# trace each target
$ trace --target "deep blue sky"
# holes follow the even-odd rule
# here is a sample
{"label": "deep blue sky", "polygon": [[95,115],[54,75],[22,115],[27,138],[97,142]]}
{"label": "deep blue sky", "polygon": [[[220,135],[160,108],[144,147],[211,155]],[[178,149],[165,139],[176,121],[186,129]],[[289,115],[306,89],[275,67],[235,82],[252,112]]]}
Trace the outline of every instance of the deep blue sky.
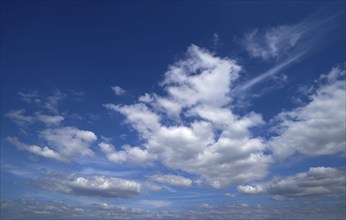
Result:
{"label": "deep blue sky", "polygon": [[[45,218],[64,214],[66,218],[95,218],[93,212],[100,216],[137,218],[136,210],[143,217],[185,218],[189,216],[211,218],[233,216],[237,219],[244,217],[265,218],[283,218],[288,214],[284,207],[307,218],[344,217],[345,181],[345,158],[345,1],[98,1],[1,1],[1,205],[3,218]],[[57,201],[69,206],[69,211],[63,211]],[[304,203],[309,204],[306,211],[295,208]],[[323,178],[329,179],[331,183],[325,186]],[[47,209],[50,203],[55,209]]]}

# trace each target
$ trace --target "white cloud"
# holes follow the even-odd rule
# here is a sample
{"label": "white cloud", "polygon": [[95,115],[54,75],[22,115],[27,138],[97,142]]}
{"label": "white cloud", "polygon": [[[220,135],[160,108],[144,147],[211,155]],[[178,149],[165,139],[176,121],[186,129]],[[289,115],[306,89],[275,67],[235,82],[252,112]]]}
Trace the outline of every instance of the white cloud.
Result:
{"label": "white cloud", "polygon": [[92,143],[97,140],[96,136],[93,132],[85,130],[80,130],[74,127],[63,127],[59,128],[52,128],[46,129],[40,132],[39,136],[47,142],[49,146],[57,151],[64,157],[68,159],[71,159],[77,156],[91,156],[95,153],[90,149]]}
{"label": "white cloud", "polygon": [[73,219],[78,216],[80,219],[81,215],[87,210],[80,207],[67,204],[60,201],[42,201],[31,198],[20,198],[6,203],[6,207],[1,207],[1,217],[5,219],[49,219],[54,218],[58,216],[65,219]]}
{"label": "white cloud", "polygon": [[333,196],[343,196],[346,191],[345,181],[345,171],[340,169],[333,168],[327,167],[311,167],[309,171],[296,174],[296,175],[284,177],[274,177],[271,181],[264,183],[256,185],[241,185],[237,187],[239,192],[249,194],[268,193],[274,196],[272,197],[276,199],[295,197],[310,196],[324,195]]}
{"label": "white cloud", "polygon": [[102,176],[75,176],[73,175],[67,176],[60,174],[53,174],[45,177],[40,177],[36,182],[40,187],[46,190],[69,194],[87,196],[109,197],[112,198],[127,198],[139,194],[141,190],[141,184],[138,182],[130,180],[112,177]]}
{"label": "white cloud", "polygon": [[34,103],[39,104],[42,100],[40,99],[38,91],[21,91],[17,93],[24,102],[30,103]]}
{"label": "white cloud", "polygon": [[225,195],[226,197],[233,198],[237,196],[235,194],[227,193]]}
{"label": "white cloud", "polygon": [[111,88],[115,95],[120,96],[125,94],[126,92],[124,89],[118,86],[115,86],[111,87]]}
{"label": "white cloud", "polygon": [[66,158],[62,157],[59,153],[45,146],[46,147],[41,147],[34,145],[27,145],[19,141],[17,138],[13,137],[8,137],[7,140],[8,141],[17,147],[18,149],[25,150],[38,155],[41,156],[48,158],[57,160],[62,161],[67,161]]}
{"label": "white cloud", "polygon": [[108,143],[102,142],[98,144],[102,152],[106,155],[107,159],[115,163],[122,163],[127,162],[140,165],[146,165],[153,164],[151,163],[157,159],[156,155],[150,154],[149,154],[147,150],[144,150],[138,147],[132,147],[128,145],[125,145],[121,148],[124,150],[116,151],[116,150],[114,146]]}
{"label": "white cloud", "polygon": [[263,186],[259,185],[252,186],[250,185],[241,185],[237,187],[238,191],[242,193],[250,194],[254,194],[263,193],[264,191]]}
{"label": "white cloud", "polygon": [[[51,95],[44,97],[37,91],[22,91],[18,92],[18,94],[23,101],[27,103],[34,104],[38,105],[40,107],[50,111],[53,113],[58,113],[58,106],[60,101],[64,99],[67,95],[63,92],[62,92],[58,89],[54,89]],[[78,95],[80,96],[80,93],[78,94],[75,91],[73,95]]]}
{"label": "white cloud", "polygon": [[48,96],[45,101],[44,103],[40,104],[42,107],[47,109],[54,113],[57,113],[58,111],[58,106],[60,101],[66,97],[66,94],[62,92],[59,90],[54,90],[52,95]]}
{"label": "white cloud", "polygon": [[[141,140],[144,140],[143,146],[149,155],[155,155],[167,168],[178,169],[201,176],[212,186],[218,188],[234,183],[263,178],[267,172],[267,167],[271,160],[270,155],[265,155],[261,152],[265,147],[261,138],[253,138],[249,128],[263,124],[261,116],[255,113],[240,116],[233,113],[230,106],[232,100],[229,94],[234,81],[238,78],[241,67],[234,61],[227,58],[216,57],[208,51],[192,45],[188,50],[186,59],[177,62],[169,67],[161,84],[166,92],[166,96],[151,95],[147,94],[140,98],[141,102],[131,105],[123,105],[105,104],[104,107],[122,114],[126,117],[126,122],[136,129],[140,136]],[[115,155],[121,158],[120,154]],[[167,125],[163,123],[168,121]]]}
{"label": "white cloud", "polygon": [[149,206],[157,208],[165,207],[171,205],[171,202],[167,201],[159,200],[141,200],[141,203],[147,206]]}
{"label": "white cloud", "polygon": [[220,44],[220,36],[216,33],[214,33],[213,36],[213,47],[216,49]]}
{"label": "white cloud", "polygon": [[29,152],[45,157],[62,161],[69,161],[79,156],[91,156],[95,154],[90,148],[92,143],[97,140],[96,135],[90,131],[80,130],[74,127],[61,127],[59,128],[50,128],[39,132],[39,136],[46,141],[49,147],[41,147],[34,145],[28,145],[21,142],[16,138],[10,137],[6,139],[20,149],[29,151]]}
{"label": "white cloud", "polygon": [[277,118],[280,122],[275,128],[279,135],[272,138],[268,143],[271,147],[275,158],[280,159],[285,158],[296,153],[312,156],[324,155],[341,153],[345,156],[346,136],[346,115],[345,111],[346,107],[346,89],[345,82],[342,77],[345,75],[345,71],[338,68],[333,68],[329,74],[321,76],[327,79],[327,84],[320,86],[315,93],[310,96],[310,102],[304,106],[287,112],[280,113]]}
{"label": "white cloud", "polygon": [[148,103],[153,102],[153,97],[147,93],[145,93],[145,94],[139,97],[138,100],[141,102]]}
{"label": "white cloud", "polygon": [[292,206],[274,207],[270,204],[269,205],[261,204],[247,204],[242,202],[238,202],[230,204],[215,204],[211,205],[206,203],[203,204],[189,205],[188,209],[178,210],[171,210],[164,211],[160,209],[154,210],[151,208],[156,204],[167,204],[169,201],[159,200],[154,200],[162,202],[148,202],[140,200],[140,204],[146,208],[133,208],[103,203],[94,203],[85,205],[80,203],[68,203],[65,201],[48,201],[31,198],[22,198],[18,199],[1,201],[1,214],[4,219],[53,219],[58,216],[64,219],[135,219],[211,219],[239,220],[256,219],[300,219],[304,220],[319,219],[343,219],[345,216],[344,204],[336,203],[331,206],[324,202],[296,203]]}
{"label": "white cloud", "polygon": [[192,186],[192,180],[188,178],[182,176],[176,175],[171,175],[167,174],[165,175],[155,175],[148,177],[151,179],[157,182],[164,183],[175,186],[179,186],[188,187]]}
{"label": "white cloud", "polygon": [[256,29],[246,34],[242,42],[246,49],[252,57],[260,58],[265,61],[280,61],[267,71],[240,85],[232,93],[239,95],[238,93],[242,92],[267,79],[274,76],[293,63],[303,59],[308,54],[313,52],[327,41],[329,41],[330,34],[336,29],[338,23],[337,19],[340,14],[332,15],[328,17],[318,13],[298,23],[290,25],[284,25],[261,30]]}
{"label": "white cloud", "polygon": [[50,126],[59,125],[61,121],[65,120],[64,119],[64,117],[59,115],[53,115],[55,116],[43,114],[36,114],[37,121],[38,120],[42,122],[48,126]]}
{"label": "white cloud", "polygon": [[21,109],[17,110],[12,110],[5,114],[5,116],[9,118],[16,124],[21,127],[32,124],[33,123],[38,120],[42,122],[48,126],[59,125],[60,122],[64,120],[64,117],[59,115],[49,115],[38,113],[32,116],[26,115],[25,114],[26,111],[24,109]]}
{"label": "white cloud", "polygon": [[12,110],[5,114],[5,116],[9,118],[16,124],[21,127],[27,125],[32,124],[34,121],[34,117],[30,116],[28,116],[24,115],[25,111],[24,109],[21,109],[17,110]]}
{"label": "white cloud", "polygon": [[256,29],[247,34],[243,42],[244,46],[251,56],[265,60],[270,60],[280,58],[284,53],[288,53],[288,51],[295,47],[297,43],[300,39],[304,33],[304,30],[298,26],[302,24],[297,25],[285,26],[274,27],[264,31],[260,31]]}

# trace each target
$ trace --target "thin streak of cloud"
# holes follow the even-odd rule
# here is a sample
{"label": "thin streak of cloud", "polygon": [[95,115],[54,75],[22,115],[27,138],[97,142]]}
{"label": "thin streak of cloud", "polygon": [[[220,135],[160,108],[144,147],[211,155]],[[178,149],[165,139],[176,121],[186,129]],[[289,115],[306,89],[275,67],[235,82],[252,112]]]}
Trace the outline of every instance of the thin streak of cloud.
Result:
{"label": "thin streak of cloud", "polygon": [[[326,39],[331,31],[335,29],[339,24],[336,19],[345,13],[342,11],[329,16],[325,16],[323,19],[319,18],[320,13],[316,13],[296,24],[288,26],[281,26],[268,30],[265,32],[260,32],[256,31],[249,34],[244,42],[251,45],[250,46],[246,45],[247,48],[252,56],[257,57],[261,57],[265,60],[275,59],[279,62],[271,68],[265,72],[260,74],[254,78],[236,87],[232,92],[236,94],[242,93],[248,90],[257,84],[271,77],[286,68],[294,62],[301,60],[309,54],[316,52],[319,49],[333,40]],[[291,37],[287,37],[285,33],[290,33]]]}

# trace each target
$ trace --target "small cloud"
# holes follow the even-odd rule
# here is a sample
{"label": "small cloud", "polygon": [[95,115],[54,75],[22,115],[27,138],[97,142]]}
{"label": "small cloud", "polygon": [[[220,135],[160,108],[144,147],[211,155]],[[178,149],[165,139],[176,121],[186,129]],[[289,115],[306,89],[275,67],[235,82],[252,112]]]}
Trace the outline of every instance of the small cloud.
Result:
{"label": "small cloud", "polygon": [[43,114],[36,114],[36,118],[40,121],[47,125],[48,126],[52,126],[59,125],[62,120],[63,122],[64,118],[65,117],[58,115],[53,115],[55,116]]}
{"label": "small cloud", "polygon": [[150,103],[154,101],[152,100],[154,100],[152,96],[147,93],[145,93],[145,94],[139,97],[138,100],[141,102],[146,103]]}
{"label": "small cloud", "polygon": [[233,198],[237,196],[235,194],[227,193],[225,195],[226,197]]}
{"label": "small cloud", "polygon": [[115,95],[120,96],[124,95],[126,92],[127,91],[118,86],[114,86],[110,88],[113,90],[113,91]]}
{"label": "small cloud", "polygon": [[155,175],[148,177],[151,179],[157,182],[164,183],[175,186],[179,186],[188,187],[192,186],[192,180],[188,178],[186,178],[182,176],[175,175],[171,175],[167,174],[168,175]]}
{"label": "small cloud", "polygon": [[171,202],[167,201],[159,200],[142,200],[141,203],[147,206],[151,206],[157,208],[159,208],[169,206],[171,205]]}
{"label": "small cloud", "polygon": [[294,48],[298,41],[300,40],[303,30],[300,30],[294,26],[281,26],[272,28],[264,31],[260,31],[256,29],[246,35],[243,43],[246,49],[252,57],[260,58],[266,61],[274,60],[279,58],[285,53]]}
{"label": "small cloud", "polygon": [[24,109],[20,109],[18,110],[12,110],[5,114],[5,116],[12,120],[14,123],[21,127],[31,124],[34,122],[34,117],[30,116],[23,115],[25,114],[25,110]]}
{"label": "small cloud", "polygon": [[205,209],[209,209],[213,207],[206,203],[203,204],[201,204],[200,207]]}
{"label": "small cloud", "polygon": [[12,144],[16,146],[17,148],[21,150],[25,150],[37,155],[48,158],[53,159],[60,161],[66,162],[67,161],[66,158],[62,157],[59,153],[45,146],[46,147],[41,147],[34,145],[27,145],[19,141],[17,138],[13,137],[8,137],[7,140],[8,141]]}
{"label": "small cloud", "polygon": [[213,46],[215,50],[220,44],[221,44],[219,35],[216,33],[214,33],[213,36]]}
{"label": "small cloud", "polygon": [[101,152],[103,152],[106,156],[109,161],[111,161],[115,163],[122,163],[129,162],[134,164],[143,165],[151,165],[153,161],[157,160],[157,155],[149,153],[147,150],[139,148],[140,147],[132,147],[129,145],[125,145],[121,148],[124,150],[117,151],[113,145],[105,142],[102,142],[97,145],[100,147]]}

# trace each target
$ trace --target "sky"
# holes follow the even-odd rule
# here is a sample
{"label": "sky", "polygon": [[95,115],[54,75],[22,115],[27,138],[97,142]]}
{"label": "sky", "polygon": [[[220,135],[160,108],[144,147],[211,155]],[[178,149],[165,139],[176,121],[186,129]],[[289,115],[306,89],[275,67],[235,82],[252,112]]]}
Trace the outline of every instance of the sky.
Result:
{"label": "sky", "polygon": [[1,212],[1,219],[266,219],[346,219],[345,158],[346,154],[345,1],[1,1],[1,8]]}

